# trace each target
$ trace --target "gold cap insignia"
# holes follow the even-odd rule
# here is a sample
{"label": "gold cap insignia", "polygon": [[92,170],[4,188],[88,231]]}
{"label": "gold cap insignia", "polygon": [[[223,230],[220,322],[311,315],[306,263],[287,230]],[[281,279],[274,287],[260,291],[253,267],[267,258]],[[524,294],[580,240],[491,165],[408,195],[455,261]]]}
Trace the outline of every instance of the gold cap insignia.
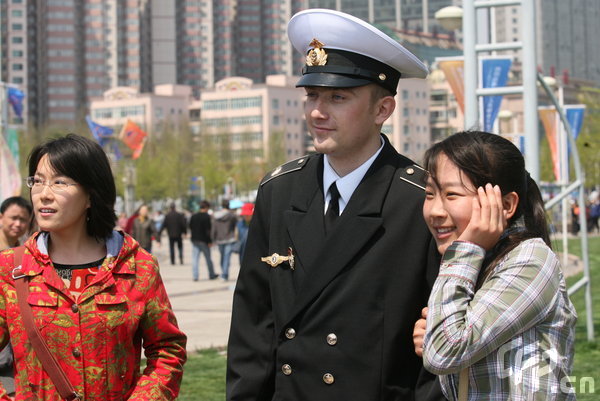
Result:
{"label": "gold cap insignia", "polygon": [[315,38],[309,43],[313,48],[309,51],[306,57],[306,65],[311,66],[321,66],[326,65],[327,61],[327,54],[323,48],[324,44]]}
{"label": "gold cap insignia", "polygon": [[273,268],[275,268],[282,263],[287,261],[289,264],[291,269],[294,270],[295,265],[294,256],[291,248],[288,248],[288,256],[282,256],[277,253],[273,253],[271,256],[261,257],[261,261],[266,263]]}

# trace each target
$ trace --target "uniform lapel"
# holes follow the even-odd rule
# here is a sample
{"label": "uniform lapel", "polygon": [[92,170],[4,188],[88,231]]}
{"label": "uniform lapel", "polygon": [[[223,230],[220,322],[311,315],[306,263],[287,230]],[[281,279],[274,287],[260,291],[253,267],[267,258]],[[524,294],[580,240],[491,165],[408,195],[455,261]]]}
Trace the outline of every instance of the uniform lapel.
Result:
{"label": "uniform lapel", "polygon": [[306,167],[306,172],[296,186],[292,195],[291,210],[284,212],[285,221],[292,244],[292,249],[297,262],[297,269],[295,273],[295,280],[298,286],[306,276],[306,267],[313,265],[316,255],[316,250],[322,247],[325,236],[323,221],[324,199],[322,187],[323,156],[319,156],[315,163],[309,163]]}
{"label": "uniform lapel", "polygon": [[296,245],[306,267],[305,276],[301,283],[293,309],[286,321],[290,321],[300,312],[343,270],[351,266],[352,260],[374,236],[382,224],[381,210],[396,169],[394,164],[393,149],[386,141],[386,145],[365,176],[353,195],[329,236],[325,238],[323,226],[323,193],[321,189],[314,195],[304,216],[293,216],[289,230],[292,241],[297,238]]}

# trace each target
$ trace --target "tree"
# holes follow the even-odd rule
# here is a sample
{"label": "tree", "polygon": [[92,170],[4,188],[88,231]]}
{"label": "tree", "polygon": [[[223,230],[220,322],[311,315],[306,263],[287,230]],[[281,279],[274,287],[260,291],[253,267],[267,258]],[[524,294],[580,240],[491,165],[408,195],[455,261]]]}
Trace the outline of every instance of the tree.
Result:
{"label": "tree", "polygon": [[585,187],[591,188],[600,186],[600,90],[595,88],[586,88],[580,97],[580,101],[586,105],[586,110],[583,125],[577,141],[577,146],[582,166],[586,176]]}

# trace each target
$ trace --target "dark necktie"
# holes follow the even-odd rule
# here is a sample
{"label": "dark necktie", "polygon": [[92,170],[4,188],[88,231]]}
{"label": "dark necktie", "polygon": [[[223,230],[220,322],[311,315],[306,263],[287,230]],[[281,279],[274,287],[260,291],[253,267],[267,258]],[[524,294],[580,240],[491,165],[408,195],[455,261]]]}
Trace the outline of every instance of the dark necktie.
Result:
{"label": "dark necktie", "polygon": [[326,234],[330,231],[339,215],[339,202],[340,194],[338,190],[335,181],[329,188],[330,199],[328,208],[324,217],[325,228]]}

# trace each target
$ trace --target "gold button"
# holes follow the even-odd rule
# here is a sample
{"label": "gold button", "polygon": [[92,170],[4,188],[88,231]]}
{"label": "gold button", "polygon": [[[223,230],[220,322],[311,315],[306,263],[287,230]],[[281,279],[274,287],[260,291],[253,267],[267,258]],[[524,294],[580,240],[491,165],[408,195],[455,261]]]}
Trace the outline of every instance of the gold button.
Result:
{"label": "gold button", "polygon": [[303,158],[297,161],[299,162],[296,163],[300,164],[304,162],[304,159]]}
{"label": "gold button", "polygon": [[407,174],[410,175],[414,174],[414,169],[412,168],[407,168],[406,171]]}
{"label": "gold button", "polygon": [[292,369],[290,365],[288,364],[284,364],[281,369],[284,375],[288,376],[292,374]]}
{"label": "gold button", "polygon": [[293,339],[296,335],[296,333],[294,329],[292,328],[288,328],[287,330],[286,328],[285,334],[286,338],[291,339]]}
{"label": "gold button", "polygon": [[323,376],[323,380],[326,384],[330,385],[334,383],[334,379],[335,380],[333,375],[329,373],[325,373]]}
{"label": "gold button", "polygon": [[382,81],[385,81],[387,77],[386,76],[384,73],[380,73],[379,75],[379,79]]}
{"label": "gold button", "polygon": [[337,338],[336,334],[332,333],[330,333],[329,335],[328,333],[326,340],[328,344],[332,346],[337,344]]}

